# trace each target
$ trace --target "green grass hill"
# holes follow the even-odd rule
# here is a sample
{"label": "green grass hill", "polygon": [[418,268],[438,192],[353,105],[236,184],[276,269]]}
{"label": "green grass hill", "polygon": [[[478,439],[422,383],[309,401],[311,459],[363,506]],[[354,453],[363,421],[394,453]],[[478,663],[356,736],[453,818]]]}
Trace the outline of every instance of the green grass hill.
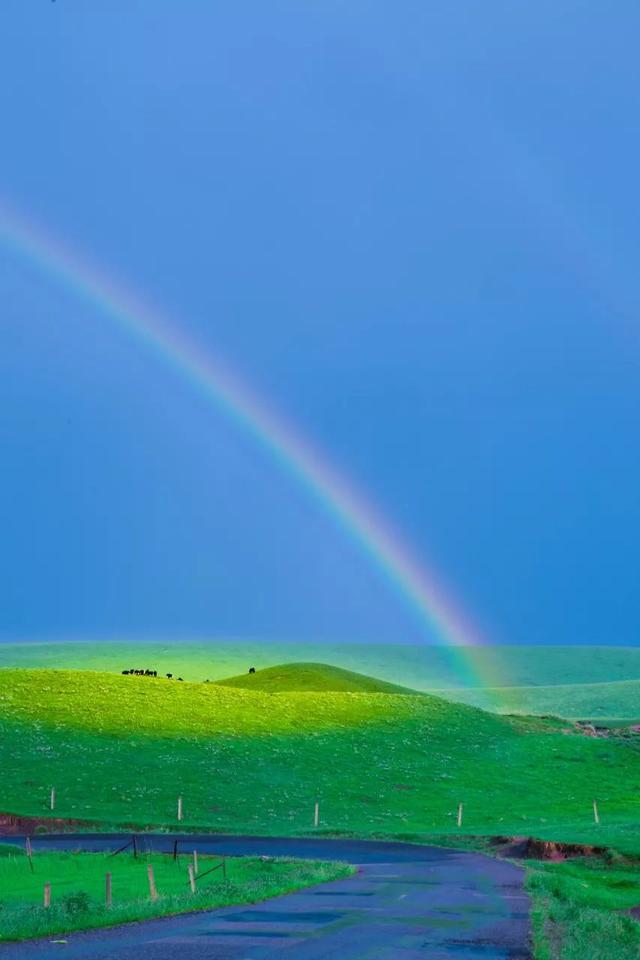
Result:
{"label": "green grass hill", "polygon": [[[209,683],[192,683],[103,673],[55,670],[0,670],[0,764],[6,773],[0,785],[0,811],[47,817],[50,788],[56,786],[56,816],[95,821],[116,827],[123,824],[176,826],[176,796],[184,799],[184,827],[251,833],[303,833],[312,830],[314,802],[320,802],[320,830],[371,835],[537,834],[553,839],[615,842],[619,847],[640,849],[637,824],[640,813],[640,753],[637,740],[589,738],[564,729],[560,722],[500,716],[424,694],[296,690],[275,693]],[[599,800],[601,825],[593,824],[592,799]],[[464,828],[457,830],[457,804],[464,803]]]}
{"label": "green grass hill", "polygon": [[355,644],[234,643],[213,641],[196,643],[125,642],[0,644],[0,668],[92,670],[118,673],[132,667],[156,669],[160,673],[172,672],[188,681],[217,680],[246,674],[251,664],[257,671],[290,662],[329,663],[346,670],[381,678],[387,682],[501,713],[547,714],[586,719],[613,719],[630,722],[640,718],[640,648],[550,646],[546,647],[487,646],[454,649],[429,645]]}
{"label": "green grass hill", "polygon": [[394,694],[412,694],[416,692],[404,687],[341,668],[321,663],[300,662],[280,665],[217,681],[218,685],[268,692],[310,691],[383,693]]}

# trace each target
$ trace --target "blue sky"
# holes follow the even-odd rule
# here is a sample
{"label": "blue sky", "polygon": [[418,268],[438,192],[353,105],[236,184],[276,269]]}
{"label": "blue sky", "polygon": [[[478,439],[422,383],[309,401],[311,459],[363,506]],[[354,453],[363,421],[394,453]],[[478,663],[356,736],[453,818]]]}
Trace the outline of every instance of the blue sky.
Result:
{"label": "blue sky", "polygon": [[[441,578],[489,643],[637,643],[639,635],[640,456],[637,429],[640,389],[637,272],[640,65],[635,51],[640,12],[630,1],[609,8],[580,2],[407,4],[110,0],[4,0],[0,44],[0,195],[149,299],[208,349],[220,355],[359,486]],[[213,410],[179,376],[127,339],[103,315],[0,246],[1,638],[196,637],[410,641],[427,639],[411,609],[325,511],[222,412]]]}

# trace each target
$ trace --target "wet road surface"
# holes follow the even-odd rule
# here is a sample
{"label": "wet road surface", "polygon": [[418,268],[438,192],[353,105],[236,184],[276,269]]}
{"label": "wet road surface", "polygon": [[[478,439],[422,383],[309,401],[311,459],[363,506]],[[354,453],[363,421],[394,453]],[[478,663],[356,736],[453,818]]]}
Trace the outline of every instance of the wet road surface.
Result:
{"label": "wet road surface", "polygon": [[[49,960],[58,956],[71,960],[178,960],[353,960],[529,960],[529,900],[523,889],[524,872],[518,866],[476,854],[411,844],[313,838],[293,839],[184,835],[180,837],[181,849],[215,854],[280,856],[346,861],[359,867],[356,875],[257,904],[223,908],[96,931],[64,935],[65,944],[52,944],[51,939],[0,945],[0,960]],[[35,849],[114,850],[128,840],[128,836],[78,834],[33,839]],[[148,835],[139,838],[140,848],[170,852],[176,836]],[[7,837],[5,842],[18,843],[21,838]]]}

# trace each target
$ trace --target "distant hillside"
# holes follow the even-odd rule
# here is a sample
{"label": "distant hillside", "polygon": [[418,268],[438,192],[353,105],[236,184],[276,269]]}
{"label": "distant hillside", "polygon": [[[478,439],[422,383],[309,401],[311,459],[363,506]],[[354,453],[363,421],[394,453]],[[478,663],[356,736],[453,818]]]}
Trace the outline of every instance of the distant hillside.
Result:
{"label": "distant hillside", "polygon": [[132,667],[146,667],[183,676],[185,680],[218,680],[246,672],[251,664],[257,669],[293,662],[330,663],[345,669],[363,673],[414,689],[429,691],[481,687],[484,682],[493,687],[542,686],[609,682],[621,680],[640,679],[640,647],[501,646],[489,645],[466,648],[407,644],[271,643],[213,641],[209,642],[86,642],[23,643],[0,643],[0,668],[46,668],[119,672]]}
{"label": "distant hillside", "polygon": [[0,668],[57,669],[106,671],[120,674],[123,669],[146,668],[183,677],[185,681],[218,681],[246,674],[251,664],[259,671],[289,662],[330,663],[343,670],[383,679],[387,683],[504,713],[554,714],[566,717],[640,719],[640,648],[545,646],[482,646],[456,649],[429,645],[264,643],[222,642],[179,643],[129,642],[0,644]]}
{"label": "distant hillside", "polygon": [[551,714],[571,719],[584,719],[600,721],[624,721],[628,723],[640,721],[640,680],[619,680],[611,682],[562,684],[539,686],[531,686],[431,691],[436,694],[459,703],[464,703],[494,712],[527,715],[546,715]]}
{"label": "distant hillside", "polygon": [[218,685],[243,688],[268,692],[291,692],[295,691],[379,693],[396,694],[415,694],[414,690],[328,664],[299,662],[279,665],[260,670],[252,674],[248,673],[217,681]]}

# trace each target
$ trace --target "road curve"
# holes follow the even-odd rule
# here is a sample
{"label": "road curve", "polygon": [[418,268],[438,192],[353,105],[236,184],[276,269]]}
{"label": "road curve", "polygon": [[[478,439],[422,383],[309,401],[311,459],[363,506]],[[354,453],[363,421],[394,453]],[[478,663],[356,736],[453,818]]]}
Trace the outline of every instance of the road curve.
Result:
{"label": "road curve", "polygon": [[[529,939],[529,900],[523,889],[523,871],[515,865],[471,853],[403,843],[312,838],[296,839],[221,836],[180,835],[185,850],[232,855],[262,855],[347,861],[359,867],[356,875],[257,904],[223,908],[65,936],[66,944],[52,944],[50,939],[0,945],[0,960],[50,960],[58,955],[66,960],[277,960],[530,960]],[[34,847],[41,849],[81,849],[89,852],[115,849],[129,838],[118,835],[75,834],[34,838]],[[176,836],[146,834],[138,840],[142,848],[169,852]],[[6,842],[18,843],[20,838],[6,837]]]}

